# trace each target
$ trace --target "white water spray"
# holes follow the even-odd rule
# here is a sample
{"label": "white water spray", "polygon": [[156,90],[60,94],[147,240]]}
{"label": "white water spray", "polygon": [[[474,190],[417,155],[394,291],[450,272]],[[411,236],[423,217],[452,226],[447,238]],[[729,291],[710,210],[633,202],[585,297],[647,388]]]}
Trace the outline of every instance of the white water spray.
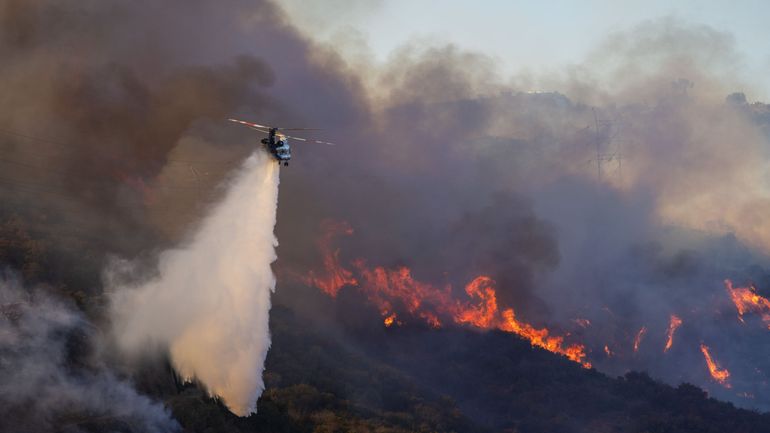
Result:
{"label": "white water spray", "polygon": [[198,231],[187,246],[162,253],[159,259],[159,277],[137,287],[113,287],[112,306],[116,337],[119,345],[129,353],[140,353],[150,345],[159,345],[169,351],[174,368],[186,380],[197,379],[206,386],[210,394],[219,396],[233,413],[244,416],[256,411],[256,401],[264,389],[262,374],[270,340],[268,321],[271,295],[275,288],[275,278],[270,266],[276,258],[275,248],[277,241],[273,233],[276,217],[279,177],[279,168],[265,152],[258,151],[247,160],[230,186],[225,198],[203,222]]}

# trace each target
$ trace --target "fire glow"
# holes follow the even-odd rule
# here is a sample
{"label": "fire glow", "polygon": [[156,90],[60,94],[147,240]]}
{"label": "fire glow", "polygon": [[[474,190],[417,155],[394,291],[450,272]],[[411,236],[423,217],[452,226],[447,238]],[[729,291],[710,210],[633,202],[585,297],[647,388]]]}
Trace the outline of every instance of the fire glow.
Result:
{"label": "fire glow", "polygon": [[734,287],[730,280],[725,280],[724,283],[729,294],[737,310],[739,321],[744,322],[743,315],[749,312],[759,314],[766,326],[770,329],[770,301],[756,293],[756,289],[752,286],[746,287]]}
{"label": "fire glow", "polygon": [[585,347],[581,344],[565,344],[564,337],[555,335],[548,328],[537,328],[518,319],[512,308],[502,309],[498,304],[495,281],[487,276],[478,276],[464,287],[466,299],[461,300],[455,299],[450,284],[440,287],[414,279],[411,270],[406,267],[387,269],[381,266],[370,268],[363,259],[355,260],[353,264],[359,278],[353,278],[353,272],[340,266],[339,251],[330,247],[333,237],[342,234],[349,235],[353,232],[346,223],[328,223],[324,224],[324,234],[319,243],[319,248],[323,256],[324,271],[319,273],[312,272],[302,279],[306,284],[314,286],[334,298],[343,286],[356,286],[379,311],[386,327],[404,324],[398,320],[404,312],[432,327],[439,328],[449,323],[487,330],[496,329],[516,334],[526,339],[533,345],[564,356],[590,369],[591,365],[586,359]]}
{"label": "fire glow", "polygon": [[682,324],[682,320],[677,316],[672,314],[670,317],[670,323],[666,333],[667,337],[666,346],[665,344],[664,353],[668,351],[672,347],[674,334],[679,326]]}
{"label": "fire glow", "polygon": [[719,364],[712,358],[709,347],[702,343],[700,347],[706,361],[709,372],[712,378],[719,383],[725,387],[730,389],[731,385],[727,382],[730,376],[730,372],[726,369],[720,368]]}
{"label": "fire glow", "polygon": [[332,240],[337,236],[342,234],[349,235],[353,235],[353,229],[345,222],[337,222],[330,220],[325,220],[322,224],[322,228],[324,233],[322,237],[318,242],[318,248],[322,252],[325,271],[326,275],[321,276],[317,275],[311,270],[306,277],[302,277],[303,282],[309,286],[315,286],[331,297],[335,297],[340,289],[346,285],[357,285],[357,281],[353,277],[351,272],[341,266],[339,262],[339,249],[333,250],[331,246]]}
{"label": "fire glow", "polygon": [[646,326],[642,326],[642,327],[638,332],[635,337],[634,342],[634,352],[637,352],[639,348],[641,342],[647,330]]}

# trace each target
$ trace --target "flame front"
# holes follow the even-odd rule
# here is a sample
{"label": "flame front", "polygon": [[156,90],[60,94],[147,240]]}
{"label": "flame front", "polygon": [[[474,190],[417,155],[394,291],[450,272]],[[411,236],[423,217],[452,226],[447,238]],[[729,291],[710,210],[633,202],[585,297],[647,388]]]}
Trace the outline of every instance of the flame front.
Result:
{"label": "flame front", "polygon": [[672,347],[674,334],[678,327],[682,325],[682,320],[677,316],[672,314],[670,317],[670,323],[667,332],[667,339],[665,347],[663,352],[666,352]]}
{"label": "flame front", "polygon": [[[577,343],[571,344],[564,341],[570,334],[560,335],[545,327],[539,328],[518,318],[514,309],[500,304],[495,282],[490,276],[479,275],[466,284],[463,292],[453,288],[450,284],[434,285],[415,278],[411,269],[405,266],[390,268],[379,266],[369,266],[364,259],[353,260],[348,270],[341,262],[339,249],[333,247],[334,236],[351,235],[354,230],[345,222],[325,221],[322,226],[324,231],[317,244],[323,256],[323,269],[310,272],[299,278],[308,285],[316,287],[334,299],[343,287],[348,286],[357,290],[378,310],[384,327],[390,328],[416,322],[435,328],[454,325],[486,330],[497,330],[515,334],[527,340],[532,345],[560,355],[587,368],[591,368],[591,363],[587,360],[585,345]],[[730,280],[723,281],[742,323],[746,314],[758,314],[770,330],[770,301],[758,294],[753,286],[735,288]],[[700,347],[710,375],[716,382],[726,388],[733,387],[729,381],[731,373],[714,359],[708,346],[701,342]],[[678,316],[671,313],[666,335],[666,341],[662,352],[667,353],[673,346],[676,332],[684,321]],[[633,352],[637,353],[648,330],[646,326],[642,326],[633,335]],[[604,344],[602,348],[607,358],[624,358],[615,351],[619,347],[615,344]],[[572,320],[576,327],[586,330],[592,330],[592,322],[585,318],[577,318]],[[608,307],[602,307],[614,319],[618,319]]]}
{"label": "flame front", "polygon": [[318,242],[318,248],[322,253],[325,272],[325,275],[320,275],[311,270],[306,277],[302,277],[303,282],[309,286],[315,286],[331,297],[335,297],[341,288],[347,285],[356,285],[357,281],[353,276],[351,272],[340,265],[339,257],[340,249],[332,249],[331,245],[333,240],[339,234],[352,235],[353,229],[345,222],[337,222],[330,220],[326,220],[321,224],[324,230],[324,234]]}
{"label": "flame front", "polygon": [[494,287],[494,282],[490,277],[480,276],[475,279],[465,287],[465,291],[470,298],[479,300],[477,304],[462,305],[458,304],[454,316],[454,322],[462,324],[468,324],[475,327],[486,329],[490,329],[500,325],[497,323],[498,307],[496,293]]}
{"label": "flame front", "polygon": [[727,290],[738,312],[738,318],[743,322],[743,316],[748,312],[760,314],[762,319],[766,326],[770,329],[770,301],[756,293],[756,289],[752,286],[746,287],[734,287],[729,279],[724,281]]}
{"label": "flame front", "polygon": [[564,338],[560,336],[551,336],[549,330],[545,328],[541,329],[537,329],[526,323],[520,322],[516,319],[513,309],[506,309],[502,314],[504,321],[498,328],[502,330],[515,333],[529,340],[531,344],[562,355],[573,361],[581,364],[586,368],[591,368],[591,363],[585,360],[586,355],[584,346],[580,344],[575,344],[564,347]]}
{"label": "flame front", "polygon": [[451,287],[441,289],[413,280],[410,268],[402,267],[389,271],[382,267],[369,269],[363,260],[356,260],[354,264],[361,276],[361,289],[367,296],[368,300],[376,306],[384,317],[394,313],[396,309],[405,310],[411,315],[422,318],[431,326],[437,328],[442,325],[438,313],[443,310],[446,300],[450,298]]}
{"label": "flame front", "polygon": [[708,369],[712,378],[727,388],[729,388],[732,386],[728,383],[728,379],[731,373],[727,369],[723,369],[719,367],[718,363],[716,363],[710,354],[710,350],[709,347],[701,343],[700,347],[706,361]]}
{"label": "flame front", "polygon": [[450,285],[439,287],[413,279],[411,270],[404,266],[389,270],[381,266],[369,268],[364,260],[354,260],[353,265],[360,278],[353,278],[353,272],[340,266],[339,251],[330,247],[333,237],[340,234],[352,234],[352,229],[346,224],[336,224],[326,223],[324,235],[319,242],[319,248],[323,256],[324,272],[320,275],[313,272],[302,278],[303,282],[316,287],[331,297],[335,297],[341,288],[347,285],[357,287],[378,310],[386,327],[402,324],[396,312],[407,313],[409,317],[417,318],[432,327],[439,328],[447,322],[487,330],[496,329],[516,334],[526,339],[533,345],[562,355],[590,369],[591,365],[586,359],[585,347],[580,344],[566,345],[562,336],[555,336],[546,328],[539,329],[517,319],[512,308],[501,311],[498,303],[494,280],[487,276],[478,276],[465,286],[466,300],[455,299]]}
{"label": "flame front", "polygon": [[642,326],[642,327],[638,332],[635,337],[634,342],[634,352],[637,352],[639,348],[641,341],[643,338],[647,330],[646,326]]}

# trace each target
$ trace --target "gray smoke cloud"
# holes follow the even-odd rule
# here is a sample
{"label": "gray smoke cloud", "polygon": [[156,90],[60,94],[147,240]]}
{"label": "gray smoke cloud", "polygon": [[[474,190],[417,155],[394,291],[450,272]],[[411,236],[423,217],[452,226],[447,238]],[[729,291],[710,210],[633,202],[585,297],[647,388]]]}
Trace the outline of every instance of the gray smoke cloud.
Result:
{"label": "gray smoke cloud", "polygon": [[[274,82],[274,73],[268,63],[245,52],[219,57],[233,42],[212,36],[215,26],[260,26],[262,18],[271,23],[272,7],[264,2],[232,2],[219,5],[198,1],[184,4],[189,13],[180,17],[178,5],[155,5],[150,2],[88,2],[67,6],[44,0],[23,1],[5,0],[0,4],[0,54],[6,59],[0,72],[4,89],[0,114],[3,198],[28,213],[41,211],[53,213],[56,219],[38,229],[49,232],[69,232],[75,227],[101,238],[110,250],[130,255],[157,244],[158,238],[170,240],[185,233],[177,228],[178,216],[194,212],[193,200],[205,196],[248,151],[228,138],[219,121],[239,108],[246,107],[253,111],[280,110],[280,104],[266,96],[262,90]],[[237,9],[236,15],[222,16],[219,6]],[[168,206],[166,198],[169,194],[179,198]],[[134,236],[118,235],[125,229],[132,231]],[[192,167],[189,162],[201,161],[205,164]],[[214,153],[217,159],[205,158]]]}
{"label": "gray smoke cloud", "polygon": [[138,393],[130,383],[117,377],[108,369],[89,358],[88,351],[83,349],[98,340],[98,330],[73,308],[53,299],[42,290],[23,289],[18,282],[4,277],[0,284],[0,374],[3,378],[0,384],[0,429],[4,431],[25,432],[70,432],[89,431],[98,426],[111,431],[115,430],[137,432],[178,432],[181,428],[162,404]]}
{"label": "gray smoke cloud", "polygon": [[[462,287],[472,275],[487,274],[499,281],[500,299],[527,321],[555,327],[588,344],[593,364],[612,374],[640,368],[673,383],[688,381],[703,386],[715,395],[751,407],[767,408],[766,372],[769,366],[756,355],[765,327],[740,323],[723,285],[724,278],[755,282],[765,294],[768,242],[763,214],[767,204],[767,105],[745,101],[751,83],[740,78],[740,59],[728,34],[666,18],[613,36],[585,62],[558,76],[500,78],[492,60],[451,47],[411,45],[398,52],[389,63],[366,76],[371,122],[364,128],[335,127],[335,132],[356,145],[342,154],[309,148],[311,161],[302,167],[308,178],[324,178],[322,187],[294,178],[285,180],[279,229],[295,230],[308,220],[307,210],[350,222],[355,234],[338,241],[343,265],[363,256],[369,263],[393,268],[407,264],[419,280]],[[723,366],[734,369],[731,390],[712,382],[698,345],[708,343]],[[672,351],[662,354],[671,313],[684,320]],[[638,353],[633,352],[633,337],[643,325],[649,329]],[[308,259],[288,247],[283,260],[307,263]],[[584,329],[573,320],[588,318],[592,324]],[[289,237],[312,251],[314,244]],[[603,345],[609,345],[613,355],[605,355]]]}

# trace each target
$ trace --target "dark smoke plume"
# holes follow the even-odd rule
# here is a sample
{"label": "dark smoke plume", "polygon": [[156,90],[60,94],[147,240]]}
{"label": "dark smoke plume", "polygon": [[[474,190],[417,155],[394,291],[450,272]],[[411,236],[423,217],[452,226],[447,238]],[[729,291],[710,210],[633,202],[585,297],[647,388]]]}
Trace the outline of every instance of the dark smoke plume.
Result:
{"label": "dark smoke plume", "polygon": [[[766,282],[767,233],[761,216],[768,205],[764,184],[768,143],[766,107],[734,92],[749,88],[737,72],[731,37],[706,27],[691,26],[671,19],[647,24],[613,37],[583,64],[561,77],[540,77],[534,81],[515,76],[510,85],[499,79],[493,61],[452,47],[406,47],[367,79],[370,123],[332,128],[351,147],[341,154],[323,149],[303,150],[302,172],[284,179],[284,198],[279,213],[280,262],[307,266],[314,239],[308,236],[310,220],[330,217],[350,222],[355,234],[338,241],[343,265],[363,256],[369,263],[391,267],[408,265],[419,280],[462,287],[471,275],[487,273],[500,283],[501,300],[537,324],[556,324],[585,338],[600,369],[613,373],[642,368],[673,383],[688,381],[704,386],[716,395],[752,407],[767,407],[767,391],[761,390],[768,364],[745,354],[756,349],[764,329],[746,330],[737,320],[723,284],[725,278]],[[710,342],[725,366],[735,366],[733,389],[727,390],[712,382],[699,347],[701,341]],[[670,314],[684,317],[675,348],[662,357]],[[633,352],[633,338],[642,326],[648,329],[638,354]],[[588,329],[575,329],[575,319],[590,319]],[[530,92],[522,83],[560,92]],[[614,357],[605,356],[603,345],[611,346]],[[736,394],[748,388],[753,399]]]}

